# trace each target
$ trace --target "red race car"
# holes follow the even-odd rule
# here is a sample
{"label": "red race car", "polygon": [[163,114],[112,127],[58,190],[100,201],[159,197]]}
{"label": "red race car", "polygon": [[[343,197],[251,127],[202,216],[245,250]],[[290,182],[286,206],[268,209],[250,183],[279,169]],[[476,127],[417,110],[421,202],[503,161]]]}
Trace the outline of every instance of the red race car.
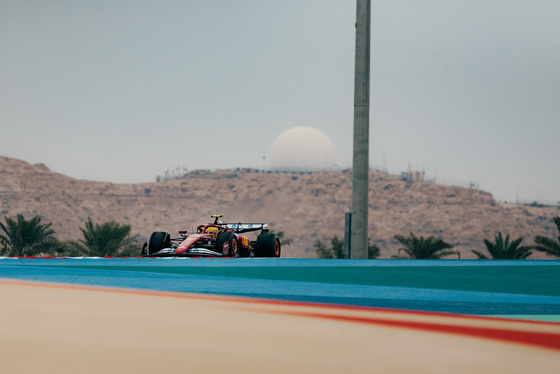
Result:
{"label": "red race car", "polygon": [[[281,247],[280,240],[276,234],[269,233],[266,223],[225,223],[220,220],[223,215],[211,215],[215,222],[198,226],[196,232],[189,235],[186,230],[179,231],[180,238],[171,238],[169,231],[157,231],[152,233],[148,242],[144,243],[142,250],[142,257],[198,257],[202,256],[209,257],[280,257]],[[242,234],[261,230],[254,242]]]}

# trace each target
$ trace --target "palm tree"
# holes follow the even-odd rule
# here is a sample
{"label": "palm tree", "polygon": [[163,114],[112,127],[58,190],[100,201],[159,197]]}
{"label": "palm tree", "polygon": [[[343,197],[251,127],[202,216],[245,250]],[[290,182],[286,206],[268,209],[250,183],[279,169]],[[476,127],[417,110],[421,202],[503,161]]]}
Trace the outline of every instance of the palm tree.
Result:
{"label": "palm tree", "polygon": [[[532,254],[530,246],[520,246],[523,238],[521,237],[509,243],[510,238],[509,233],[504,240],[501,232],[499,232],[493,243],[485,239],[484,238],[484,243],[492,259],[524,259]],[[478,259],[488,259],[488,257],[479,251],[473,250],[472,252],[477,255]]]}
{"label": "palm tree", "polygon": [[131,225],[122,225],[114,221],[107,222],[102,224],[94,223],[89,216],[84,228],[80,228],[84,237],[75,244],[80,250],[89,256],[107,257],[128,256],[140,253],[140,245],[136,238],[130,236]]}
{"label": "palm tree", "polygon": [[317,239],[314,245],[315,246],[315,250],[319,258],[328,259],[343,259],[345,256],[344,246],[344,242],[340,240],[336,235],[331,240],[331,245],[330,247],[326,244]]}
{"label": "palm tree", "polygon": [[374,243],[375,244],[370,244],[370,238],[368,238],[368,259],[374,259],[380,256],[380,248]]}
{"label": "palm tree", "polygon": [[59,241],[53,236],[55,232],[51,227],[52,223],[44,224],[41,223],[41,218],[37,215],[27,221],[22,214],[17,214],[16,219],[5,217],[5,223],[0,223],[0,227],[5,234],[0,234],[0,245],[1,243],[0,254],[8,256],[30,256],[41,253],[48,253],[56,249]]}
{"label": "palm tree", "polygon": [[400,242],[404,247],[399,249],[399,253],[402,250],[406,252],[410,259],[439,259],[443,256],[457,253],[456,252],[446,250],[453,248],[453,245],[445,242],[441,239],[436,239],[432,236],[425,238],[421,236],[417,237],[411,232],[408,238],[401,235],[395,235],[394,238]]}
{"label": "palm tree", "polygon": [[560,217],[556,215],[553,219],[556,225],[558,232],[558,238],[549,238],[541,236],[536,236],[534,239],[536,246],[533,247],[534,249],[539,251],[543,251],[553,256],[560,257]]}
{"label": "palm tree", "polygon": [[[318,240],[314,244],[316,252],[319,258],[330,259],[341,259],[345,258],[345,251],[344,242],[335,235],[331,240],[331,247],[329,247],[324,243]],[[368,259],[376,259],[379,255],[379,247],[375,244],[370,244],[370,240],[368,237]]]}

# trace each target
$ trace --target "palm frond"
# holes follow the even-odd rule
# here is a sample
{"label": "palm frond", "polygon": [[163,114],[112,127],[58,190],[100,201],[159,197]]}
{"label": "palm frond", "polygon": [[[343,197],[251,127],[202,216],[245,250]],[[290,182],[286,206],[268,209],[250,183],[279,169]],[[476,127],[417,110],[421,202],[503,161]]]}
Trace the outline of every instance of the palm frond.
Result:
{"label": "palm frond", "polygon": [[89,216],[83,228],[80,228],[84,237],[79,241],[89,256],[108,257],[124,256],[130,254],[139,252],[139,244],[136,238],[130,236],[131,225],[122,225],[114,221],[111,221],[100,224],[94,223]]}
{"label": "palm frond", "polygon": [[315,250],[319,258],[324,259],[330,259],[334,258],[332,251],[326,244],[317,239],[314,244]]}
{"label": "palm frond", "polygon": [[[531,247],[527,246],[521,246],[524,237],[520,237],[510,242],[510,236],[508,233],[505,238],[500,231],[495,237],[494,242],[491,242],[485,238],[483,241],[488,250],[492,259],[524,259],[532,254]],[[481,258],[479,255],[480,253],[473,250],[474,253]]]}
{"label": "palm frond", "polygon": [[542,251],[555,256],[560,257],[560,240],[557,240],[542,236],[536,236],[533,241],[537,244],[532,248],[539,251]]}
{"label": "palm frond", "polygon": [[445,242],[441,239],[436,239],[432,236],[425,238],[423,236],[417,237],[411,231],[408,238],[401,235],[395,235],[394,238],[404,246],[398,250],[404,250],[408,254],[409,258],[416,259],[439,259],[443,256],[456,253],[445,250],[453,248],[453,245]]}
{"label": "palm frond", "polygon": [[0,227],[4,233],[0,237],[0,242],[2,245],[1,253],[10,256],[27,256],[42,253],[51,252],[56,246],[58,242],[54,236],[55,232],[51,228],[51,223],[41,224],[41,218],[37,215],[28,220],[21,214],[17,214],[15,219],[5,217],[5,223],[0,223]]}

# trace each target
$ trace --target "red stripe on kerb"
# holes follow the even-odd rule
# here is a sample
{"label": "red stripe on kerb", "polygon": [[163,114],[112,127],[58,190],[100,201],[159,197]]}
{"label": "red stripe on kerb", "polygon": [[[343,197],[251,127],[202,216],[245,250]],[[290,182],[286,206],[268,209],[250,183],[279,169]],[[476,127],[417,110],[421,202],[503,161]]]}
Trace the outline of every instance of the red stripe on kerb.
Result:
{"label": "red stripe on kerb", "polygon": [[409,321],[379,319],[375,318],[349,316],[328,314],[284,311],[270,311],[270,313],[335,320],[356,323],[369,324],[412,329],[442,333],[464,335],[473,337],[490,339],[536,346],[557,350],[560,350],[560,334],[539,332],[500,329],[469,326],[449,325]]}
{"label": "red stripe on kerb", "polygon": [[[338,314],[328,314],[309,312],[299,312],[279,310],[251,310],[254,312],[326,319],[355,323],[386,326],[460,335],[497,340],[541,347],[560,351],[560,333],[550,333],[467,326],[396,320],[381,319],[370,317],[347,316]],[[216,295],[135,289],[125,289],[94,286],[62,284],[42,282],[24,281],[4,278],[0,278],[0,283],[16,285],[101,292],[190,299],[208,300],[267,305],[310,307],[318,309],[323,308],[331,310],[355,310],[412,315],[436,316],[446,320],[458,317],[462,319],[494,321],[496,319],[479,316],[457,315],[442,313],[402,310],[396,310],[368,307],[321,304],[301,302]],[[516,321],[529,325],[559,325],[555,322],[533,321]]]}

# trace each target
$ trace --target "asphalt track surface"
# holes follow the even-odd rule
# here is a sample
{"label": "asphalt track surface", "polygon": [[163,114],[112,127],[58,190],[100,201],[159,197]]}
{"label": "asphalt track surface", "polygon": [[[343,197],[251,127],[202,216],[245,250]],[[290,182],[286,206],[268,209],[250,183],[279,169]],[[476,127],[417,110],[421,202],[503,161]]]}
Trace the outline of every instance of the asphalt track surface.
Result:
{"label": "asphalt track surface", "polygon": [[462,261],[256,259],[36,259],[0,258],[0,320],[4,322],[0,339],[0,373],[9,372],[203,372],[447,372],[560,372],[560,261]]}

